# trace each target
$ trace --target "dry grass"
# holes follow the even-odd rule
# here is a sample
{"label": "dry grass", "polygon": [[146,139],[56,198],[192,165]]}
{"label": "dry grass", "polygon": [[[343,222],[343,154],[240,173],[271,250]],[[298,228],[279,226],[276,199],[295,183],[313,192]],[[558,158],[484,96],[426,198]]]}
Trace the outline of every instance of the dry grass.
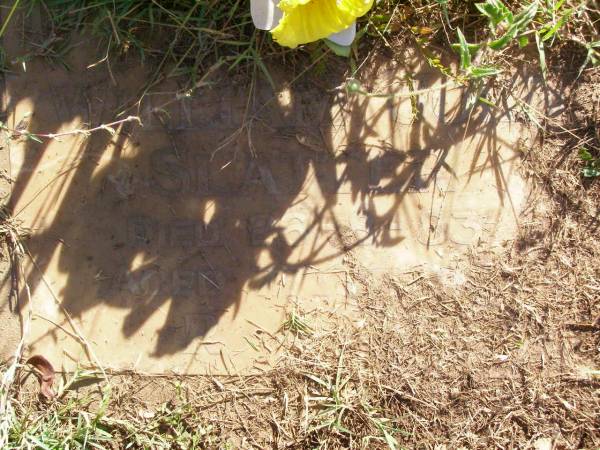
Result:
{"label": "dry grass", "polygon": [[[417,274],[411,279],[385,278],[376,284],[369,273],[356,262],[352,276],[362,287],[362,304],[367,320],[334,332],[309,336],[290,346],[286,360],[277,370],[263,375],[239,379],[183,378],[177,381],[184,393],[180,399],[170,391],[177,405],[193,405],[195,423],[210,424],[217,433],[212,444],[269,448],[385,448],[397,441],[397,448],[533,448],[548,440],[556,448],[597,448],[600,443],[598,350],[600,326],[599,267],[593,256],[600,250],[597,239],[578,229],[579,223],[566,220],[556,227],[548,227],[547,214],[540,220],[533,210],[521,237],[500,256],[474,251],[464,266],[465,284],[453,287],[429,275]],[[154,407],[138,400],[175,380],[126,377],[119,381],[113,413],[124,420],[139,422],[146,410]],[[556,208],[543,192],[538,193],[550,209]]]}
{"label": "dry grass", "polygon": [[578,176],[581,164],[575,156],[570,138],[565,143],[563,126],[558,122],[545,136],[543,148],[528,155],[524,168],[539,179],[519,237],[499,255],[475,248],[462,267],[465,282],[455,285],[432,275],[416,273],[404,279],[387,276],[379,281],[351,257],[351,276],[360,288],[360,304],[367,320],[334,331],[300,334],[290,340],[286,358],[278,369],[260,376],[238,378],[121,376],[113,378],[112,402],[103,421],[118,442],[144,447],[190,448],[191,435],[197,436],[198,448],[587,448],[600,446],[599,348],[600,326],[600,265],[596,257],[600,249],[594,226],[600,197],[597,183],[585,189]]}
{"label": "dry grass", "polygon": [[[352,277],[361,288],[360,301],[367,320],[330,332],[298,336],[290,345],[285,362],[274,372],[242,379],[183,379],[186,404],[194,404],[200,423],[211,423],[218,431],[218,441],[263,448],[375,448],[384,447],[431,448],[597,448],[600,444],[599,354],[600,336],[600,242],[597,237],[600,194],[598,183],[582,184],[578,146],[598,147],[593,107],[579,104],[583,93],[595,88],[598,72],[593,70],[567,92],[572,102],[562,115],[547,121],[540,148],[526,155],[524,169],[535,181],[529,209],[522,218],[520,235],[499,255],[475,248],[461,268],[465,278],[457,285],[425,273],[401,279],[388,276],[378,281],[351,257]],[[122,410],[135,411],[141,403],[122,391]],[[165,380],[129,379],[130,386],[164,386]]]}

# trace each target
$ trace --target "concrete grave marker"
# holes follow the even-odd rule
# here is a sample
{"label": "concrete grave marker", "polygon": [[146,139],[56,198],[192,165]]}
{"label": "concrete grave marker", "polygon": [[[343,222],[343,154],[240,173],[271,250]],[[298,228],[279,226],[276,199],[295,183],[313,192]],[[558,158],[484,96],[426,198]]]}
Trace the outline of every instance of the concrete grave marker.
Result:
{"label": "concrete grave marker", "polygon": [[[448,269],[472,246],[494,246],[512,237],[528,189],[518,173],[519,146],[531,131],[507,117],[480,104],[472,114],[464,114],[465,90],[446,86],[422,62],[412,75],[416,88],[432,89],[412,99],[405,96],[373,97],[326,91],[305,84],[273,94],[267,85],[258,85],[255,121],[240,133],[247,93],[226,79],[213,88],[174,103],[172,94],[149,95],[140,105],[144,127],[125,126],[114,136],[102,131],[89,138],[74,135],[40,144],[23,140],[10,143],[11,175],[15,180],[11,200],[15,213],[33,232],[26,245],[33,259],[23,264],[32,299],[28,302],[21,291],[22,311],[31,306],[35,315],[28,341],[32,352],[41,354],[68,371],[97,359],[107,368],[158,373],[247,373],[270,368],[279,355],[280,328],[291,308],[332,311],[338,320],[361,315],[349,290],[345,255],[349,250],[366,269],[383,272],[413,268]],[[57,69],[43,71],[41,62],[39,68],[5,80],[11,123],[16,123],[28,112],[33,112],[31,132],[55,132],[104,123],[140,84],[144,72],[123,72],[116,88],[102,70],[75,70],[68,75]],[[406,92],[404,71],[385,61],[373,89],[388,93]],[[89,347],[79,342],[78,333],[85,337]],[[167,84],[160,92],[174,91]]]}

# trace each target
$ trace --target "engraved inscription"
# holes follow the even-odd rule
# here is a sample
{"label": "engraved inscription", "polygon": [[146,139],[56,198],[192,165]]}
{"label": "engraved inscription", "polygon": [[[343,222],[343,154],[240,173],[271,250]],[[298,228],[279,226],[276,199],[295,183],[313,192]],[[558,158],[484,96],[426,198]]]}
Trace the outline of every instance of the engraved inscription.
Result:
{"label": "engraved inscription", "polygon": [[162,222],[147,216],[132,216],[127,218],[127,244],[135,248],[144,248],[150,245],[155,245],[162,249],[175,248],[193,248],[217,246],[222,244],[219,224],[215,222],[206,225],[196,220],[186,219],[174,219],[166,222]]}

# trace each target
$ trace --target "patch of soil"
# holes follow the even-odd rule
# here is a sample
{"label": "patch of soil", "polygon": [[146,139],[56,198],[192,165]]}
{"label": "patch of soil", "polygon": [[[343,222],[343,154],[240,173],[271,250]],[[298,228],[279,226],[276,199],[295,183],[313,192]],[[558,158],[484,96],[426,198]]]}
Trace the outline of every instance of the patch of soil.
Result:
{"label": "patch of soil", "polygon": [[572,124],[580,126],[594,127],[596,132],[596,139],[598,139],[598,126],[600,126],[600,73],[596,70],[584,72],[582,82],[577,85],[571,97],[570,111],[572,115]]}

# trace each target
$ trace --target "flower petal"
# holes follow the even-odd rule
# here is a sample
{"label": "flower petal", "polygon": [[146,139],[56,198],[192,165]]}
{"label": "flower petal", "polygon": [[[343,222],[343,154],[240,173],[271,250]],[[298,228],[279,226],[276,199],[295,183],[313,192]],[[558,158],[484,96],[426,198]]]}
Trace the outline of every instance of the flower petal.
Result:
{"label": "flower petal", "polygon": [[374,0],[282,0],[278,5],[284,12],[284,16],[272,33],[276,42],[283,46],[294,48],[302,44],[322,39],[346,29],[359,17],[365,14],[372,6]]}
{"label": "flower petal", "polygon": [[339,32],[332,34],[326,38],[337,44],[343,46],[348,46],[352,44],[356,35],[356,24],[354,21],[349,27]]}
{"label": "flower petal", "polygon": [[337,5],[339,9],[355,17],[360,17],[367,13],[371,8],[373,4],[373,0],[338,0]]}
{"label": "flower petal", "polygon": [[256,28],[262,30],[271,30],[277,26],[283,16],[283,12],[277,7],[278,0],[251,0],[251,14],[253,22]]}
{"label": "flower petal", "polygon": [[308,3],[313,0],[281,0],[278,5],[281,10],[285,11],[289,11],[298,6],[304,5]]}

